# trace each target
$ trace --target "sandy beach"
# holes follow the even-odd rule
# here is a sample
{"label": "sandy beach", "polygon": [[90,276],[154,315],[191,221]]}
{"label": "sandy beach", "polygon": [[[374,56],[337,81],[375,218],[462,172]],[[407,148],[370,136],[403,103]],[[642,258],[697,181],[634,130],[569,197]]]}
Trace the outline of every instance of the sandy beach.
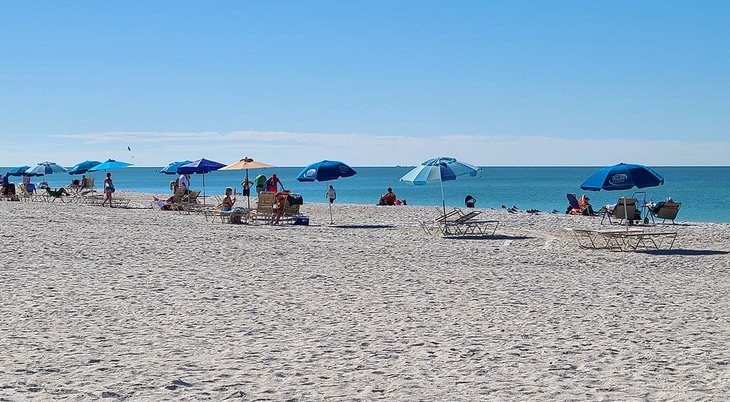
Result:
{"label": "sandy beach", "polygon": [[129,209],[53,202],[0,202],[2,277],[0,284],[0,400],[113,398],[135,400],[629,400],[728,400],[730,390],[730,225],[680,222],[672,228],[680,233],[671,252],[628,252],[579,249],[565,227],[598,228],[600,218],[487,210],[481,215],[502,221],[495,237],[486,239],[445,239],[426,236],[417,223],[435,217],[435,207],[385,207],[335,204],[335,225],[329,225],[327,205],[306,203],[301,211],[310,216],[311,226],[231,225],[207,222],[203,217],[149,209],[149,194],[121,193],[134,199]]}

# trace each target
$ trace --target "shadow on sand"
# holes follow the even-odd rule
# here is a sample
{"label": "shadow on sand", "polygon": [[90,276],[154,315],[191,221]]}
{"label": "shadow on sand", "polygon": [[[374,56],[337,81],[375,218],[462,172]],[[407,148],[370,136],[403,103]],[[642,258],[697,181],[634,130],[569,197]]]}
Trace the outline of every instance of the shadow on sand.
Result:
{"label": "shadow on sand", "polygon": [[730,254],[730,252],[726,251],[712,250],[701,250],[679,249],[673,249],[671,250],[649,250],[641,251],[642,253],[656,255],[674,255],[697,256],[702,256],[719,255]]}
{"label": "shadow on sand", "polygon": [[474,235],[476,236],[452,236],[444,237],[444,239],[455,240],[523,240],[530,239],[533,237],[525,236],[520,236],[498,235],[487,236],[481,235],[483,236]]}
{"label": "shadow on sand", "polygon": [[396,226],[391,225],[331,225],[333,226],[327,225],[322,225],[336,228],[351,229],[375,229],[392,228]]}

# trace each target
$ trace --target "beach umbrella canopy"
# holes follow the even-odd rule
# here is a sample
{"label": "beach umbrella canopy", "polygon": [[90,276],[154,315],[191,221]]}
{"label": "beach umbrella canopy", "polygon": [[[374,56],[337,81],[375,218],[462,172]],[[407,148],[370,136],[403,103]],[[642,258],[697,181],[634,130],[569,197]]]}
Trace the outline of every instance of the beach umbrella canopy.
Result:
{"label": "beach umbrella canopy", "polygon": [[239,161],[221,168],[220,170],[244,170],[260,168],[270,168],[274,167],[274,166],[247,157],[239,160]]}
{"label": "beach umbrella canopy", "polygon": [[455,180],[459,176],[465,175],[476,176],[479,168],[470,164],[458,161],[454,158],[448,157],[438,157],[426,161],[409,172],[401,178],[401,181],[411,182],[412,184],[419,185]]}
{"label": "beach umbrella canopy", "polygon": [[23,174],[28,175],[44,175],[56,173],[65,173],[68,171],[61,166],[53,162],[44,161],[40,163],[31,169],[28,170]]}
{"label": "beach umbrella canopy", "polygon": [[[301,182],[328,181],[338,179],[342,177],[349,177],[355,175],[356,171],[346,164],[339,161],[334,161],[324,160],[309,165],[302,169],[296,179]],[[332,202],[329,203],[329,208],[331,220],[331,224],[333,223],[332,208]]]}
{"label": "beach umbrella canopy", "polygon": [[[248,170],[258,168],[271,168],[275,166],[258,161],[248,157],[243,158],[239,160],[239,161],[221,168],[220,170],[246,170],[246,176],[245,178],[248,183],[249,180],[249,174]],[[247,197],[248,208],[250,209],[250,190]]]}
{"label": "beach umbrella canopy", "polygon": [[444,216],[446,215],[445,202],[443,186],[444,181],[456,180],[457,177],[467,175],[472,176],[476,176],[480,168],[470,164],[459,161],[451,157],[437,157],[424,162],[404,175],[400,180],[411,183],[415,185],[423,185],[431,183],[440,183]]}
{"label": "beach umbrella canopy", "polygon": [[641,188],[658,186],[664,183],[664,178],[649,167],[637,164],[629,164],[621,163],[616,165],[611,166],[600,169],[587,179],[581,185],[581,189],[591,191],[610,190],[627,190],[634,187]]}
{"label": "beach umbrella canopy", "polygon": [[186,164],[184,164],[178,167],[177,172],[179,174],[191,174],[195,173],[202,174],[208,173],[212,171],[218,170],[226,166],[224,164],[206,159],[203,158]]}
{"label": "beach umbrella canopy", "polygon": [[325,181],[334,180],[343,177],[349,177],[355,175],[356,171],[344,163],[344,162],[324,160],[307,166],[297,175],[296,180],[302,182]]}
{"label": "beach umbrella canopy", "polygon": [[180,166],[192,163],[192,161],[187,160],[183,161],[172,162],[158,172],[165,174],[174,175],[178,174],[178,170]]}
{"label": "beach umbrella canopy", "polygon": [[205,181],[205,174],[213,171],[218,170],[226,166],[224,164],[202,158],[193,162],[186,164],[182,165],[177,169],[177,173],[182,174],[190,174],[195,173],[203,175],[202,183],[203,187],[203,199],[205,204],[206,200]]}
{"label": "beach umbrella canopy", "polygon": [[98,161],[87,160],[82,162],[81,162],[72,167],[68,172],[68,173],[72,175],[79,174],[83,174],[85,173],[90,169],[102,163]]}
{"label": "beach umbrella canopy", "polygon": [[24,165],[25,166],[16,167],[9,170],[6,173],[11,176],[16,176],[31,175],[26,173],[30,166]]}
{"label": "beach umbrella canopy", "polygon": [[93,167],[88,169],[87,171],[90,172],[113,169],[118,168],[124,168],[133,165],[133,164],[125,162],[113,160],[114,159],[108,159],[108,160]]}
{"label": "beach umbrella canopy", "polygon": [[[610,191],[619,190],[628,190],[635,187],[642,188],[658,186],[664,183],[664,178],[649,167],[643,165],[619,163],[619,164],[602,168],[597,171],[581,184],[581,189],[585,190],[594,191],[606,190]],[[627,209],[626,202],[626,198],[624,195],[624,217],[626,214]],[[626,226],[628,231],[629,220],[626,216]]]}

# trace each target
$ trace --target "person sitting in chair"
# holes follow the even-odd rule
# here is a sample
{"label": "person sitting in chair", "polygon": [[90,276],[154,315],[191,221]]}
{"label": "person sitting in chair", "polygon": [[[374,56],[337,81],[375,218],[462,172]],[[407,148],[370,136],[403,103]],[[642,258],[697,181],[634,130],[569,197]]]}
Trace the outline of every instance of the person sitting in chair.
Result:
{"label": "person sitting in chair", "polygon": [[225,196],[224,198],[218,206],[218,208],[222,211],[231,211],[235,202],[235,199],[232,199],[231,196],[233,191],[231,187],[227,187],[225,191]]}
{"label": "person sitting in chair", "polygon": [[288,205],[288,201],[289,191],[283,191],[276,194],[274,203],[273,208],[274,213],[271,220],[271,224],[278,225],[283,214],[284,210]]}
{"label": "person sitting in chair", "polygon": [[590,203],[589,202],[590,198],[583,194],[581,198],[577,201],[580,207],[580,211],[582,215],[594,215],[594,212]]}
{"label": "person sitting in chair", "polygon": [[397,198],[395,194],[393,193],[392,188],[389,187],[386,193],[381,196],[378,205],[395,205],[396,200]]}

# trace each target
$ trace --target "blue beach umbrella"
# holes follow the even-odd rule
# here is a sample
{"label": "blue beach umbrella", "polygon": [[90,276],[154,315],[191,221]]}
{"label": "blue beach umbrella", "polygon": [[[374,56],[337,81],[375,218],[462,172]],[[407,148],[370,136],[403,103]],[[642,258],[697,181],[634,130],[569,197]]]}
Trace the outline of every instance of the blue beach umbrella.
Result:
{"label": "blue beach umbrella", "polygon": [[87,160],[82,162],[81,162],[72,167],[68,172],[70,175],[82,174],[86,173],[88,170],[102,163],[98,161]]}
{"label": "blue beach umbrella", "polygon": [[440,183],[441,187],[443,212],[445,217],[446,213],[443,185],[443,181],[449,181],[456,180],[457,177],[467,175],[472,176],[476,176],[480,168],[467,163],[457,161],[455,158],[447,157],[438,157],[426,161],[421,164],[404,175],[400,180],[411,183],[415,185],[423,185],[431,183]]}
{"label": "blue beach umbrella", "polygon": [[324,160],[306,166],[296,177],[297,181],[303,182],[324,181],[334,180],[343,177],[349,177],[355,175],[356,171],[344,163],[344,162]]}
{"label": "blue beach umbrella", "polygon": [[124,168],[133,165],[133,164],[125,162],[113,160],[114,159],[108,159],[108,160],[93,167],[88,169],[87,172],[92,172],[104,170],[108,170],[118,168]]}
{"label": "blue beach umbrella", "polygon": [[11,176],[17,176],[32,175],[25,172],[30,168],[30,166],[24,165],[25,166],[16,167],[11,169],[7,171],[7,174]]}
{"label": "blue beach umbrella", "polygon": [[25,171],[24,175],[44,175],[56,173],[65,173],[68,171],[56,163],[52,162],[45,161],[40,163],[33,168]]}
{"label": "blue beach umbrella", "polygon": [[[635,187],[642,188],[658,186],[664,183],[664,178],[649,167],[643,165],[619,163],[619,164],[603,168],[598,170],[581,184],[581,189],[591,191],[595,191],[606,190],[610,191],[619,190],[628,190]],[[626,199],[624,196],[624,215],[626,215]],[[626,217],[627,231],[629,218]]]}
{"label": "blue beach umbrella", "polygon": [[[356,171],[346,164],[342,162],[336,161],[323,160],[309,165],[302,169],[296,178],[297,181],[304,182],[325,181],[334,180],[343,177],[349,177],[355,175]],[[329,207],[331,220],[331,224],[333,223],[332,210],[332,203],[329,203]]]}
{"label": "blue beach umbrella", "polygon": [[643,165],[622,163],[615,165],[600,169],[582,183],[581,189],[591,191],[610,190],[627,190],[634,187],[641,188],[658,186],[664,183],[664,178],[660,175],[650,168]]}
{"label": "blue beach umbrella", "polygon": [[182,161],[172,162],[165,167],[160,170],[159,172],[165,174],[171,175],[175,175],[178,174],[178,169],[180,166],[192,163],[192,161],[188,160],[184,160],[186,161]]}
{"label": "blue beach umbrella", "polygon": [[203,196],[204,205],[206,201],[205,182],[205,174],[212,171],[219,170],[227,165],[203,158],[187,164],[184,164],[178,167],[177,172],[179,174],[191,174],[193,173],[202,174]]}

